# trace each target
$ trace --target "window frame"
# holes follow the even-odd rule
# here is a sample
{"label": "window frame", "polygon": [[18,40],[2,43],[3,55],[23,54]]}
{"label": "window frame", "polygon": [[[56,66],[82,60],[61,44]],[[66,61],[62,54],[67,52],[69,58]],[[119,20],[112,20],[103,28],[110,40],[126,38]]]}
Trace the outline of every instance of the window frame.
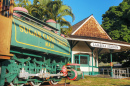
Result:
{"label": "window frame", "polygon": [[[80,56],[85,56],[87,59],[87,63],[89,64],[81,64],[83,66],[89,66],[90,59],[90,55],[77,54],[75,54],[74,57],[74,63],[80,64],[80,60]],[[75,56],[78,56],[78,60],[79,62],[75,62]]]}

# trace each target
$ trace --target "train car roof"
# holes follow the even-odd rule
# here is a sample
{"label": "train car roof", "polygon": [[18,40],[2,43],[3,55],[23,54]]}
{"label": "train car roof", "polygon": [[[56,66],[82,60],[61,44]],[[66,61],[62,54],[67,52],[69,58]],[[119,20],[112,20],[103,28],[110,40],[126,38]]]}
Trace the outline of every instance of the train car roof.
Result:
{"label": "train car roof", "polygon": [[44,25],[57,31],[59,31],[59,30],[49,25],[44,22],[43,22],[40,20],[24,12],[20,11],[15,11],[15,13],[17,13],[23,16],[25,16],[37,22],[39,22],[39,23]]}

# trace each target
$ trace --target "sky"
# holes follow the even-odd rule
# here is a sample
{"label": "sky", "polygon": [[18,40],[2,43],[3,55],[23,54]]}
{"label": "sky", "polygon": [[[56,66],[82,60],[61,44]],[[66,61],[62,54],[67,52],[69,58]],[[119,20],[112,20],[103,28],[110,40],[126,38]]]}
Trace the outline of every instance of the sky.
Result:
{"label": "sky", "polygon": [[101,23],[102,25],[102,14],[106,14],[105,13],[109,8],[109,7],[113,6],[117,6],[124,0],[63,0],[63,3],[66,5],[71,7],[72,9],[73,14],[75,15],[75,19],[73,23],[72,20],[72,18],[67,16],[66,18],[65,16],[66,20],[68,20],[73,25],[88,17],[93,14],[93,15],[100,25]]}

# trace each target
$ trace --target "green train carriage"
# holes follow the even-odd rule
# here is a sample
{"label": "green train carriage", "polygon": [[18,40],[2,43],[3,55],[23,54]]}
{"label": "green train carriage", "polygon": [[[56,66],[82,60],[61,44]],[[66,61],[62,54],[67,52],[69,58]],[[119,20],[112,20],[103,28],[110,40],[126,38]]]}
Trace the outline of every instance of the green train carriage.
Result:
{"label": "green train carriage", "polygon": [[[0,86],[7,85],[24,85],[28,83],[29,84],[35,86],[35,85],[39,85],[47,81],[51,84],[57,84],[62,78],[62,77],[66,76],[67,72],[62,71],[65,64],[67,64],[70,60],[71,55],[71,51],[69,43],[64,37],[60,36],[60,25],[54,21],[53,20],[49,20],[45,23],[33,17],[28,14],[26,9],[19,7],[14,8],[14,13],[13,10],[13,0],[4,0],[6,1],[1,0],[0,2],[0,6],[4,7],[0,9],[1,13],[0,18],[0,24],[1,22],[0,29],[0,57]],[[67,77],[71,77],[70,75]]]}
{"label": "green train carriage", "polygon": [[[19,11],[15,11],[16,14],[20,15],[20,17],[14,15],[12,19],[10,18],[8,22],[7,19],[8,21],[7,17],[3,16],[0,16],[1,20],[1,23],[5,23],[2,27],[1,25],[1,30],[3,29],[5,30],[3,31],[6,35],[0,40],[4,40],[3,39],[9,42],[9,41],[11,42],[7,45],[3,45],[1,43],[1,48],[4,46],[4,48],[8,48],[8,50],[4,50],[4,51],[1,49],[1,54],[0,59],[1,57],[0,64],[1,73],[0,78],[0,85],[8,84],[12,85],[21,85],[25,84],[29,82],[29,83],[37,85],[42,83],[45,81],[50,81],[51,84],[57,84],[58,80],[59,82],[63,76],[63,73],[60,72],[62,68],[63,65],[67,64],[68,61],[69,63],[70,55],[70,47],[68,42],[65,38],[60,36],[60,33],[56,34],[53,32],[58,31],[59,28],[60,30],[60,25],[56,23],[52,22],[49,22],[49,24],[47,24],[31,16],[24,12]],[[8,25],[5,27],[10,27],[11,26],[13,28],[9,28],[11,33],[10,32],[10,37],[8,36],[7,35],[7,30],[4,29],[5,26],[6,22],[9,23],[13,24],[9,26]],[[51,29],[51,31],[46,29],[49,28]],[[5,59],[11,59],[9,60],[3,60]],[[9,38],[7,40],[6,36],[7,37]]]}

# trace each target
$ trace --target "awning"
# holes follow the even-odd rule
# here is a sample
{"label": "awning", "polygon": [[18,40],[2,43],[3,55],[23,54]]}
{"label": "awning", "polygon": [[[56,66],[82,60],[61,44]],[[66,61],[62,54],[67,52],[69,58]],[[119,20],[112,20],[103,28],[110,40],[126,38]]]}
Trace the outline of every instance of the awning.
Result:
{"label": "awning", "polygon": [[[97,43],[101,44],[112,45],[118,46],[121,48],[119,49],[112,49],[114,54],[114,52],[118,52],[129,51],[130,49],[130,43],[124,42],[123,41],[111,40],[103,39],[91,37],[81,36],[69,35],[71,36],[65,38],[68,40],[78,41],[82,41],[87,42],[92,48],[91,43]],[[97,48],[101,50],[100,54],[103,53],[110,53],[110,48],[105,48],[99,47]]]}

